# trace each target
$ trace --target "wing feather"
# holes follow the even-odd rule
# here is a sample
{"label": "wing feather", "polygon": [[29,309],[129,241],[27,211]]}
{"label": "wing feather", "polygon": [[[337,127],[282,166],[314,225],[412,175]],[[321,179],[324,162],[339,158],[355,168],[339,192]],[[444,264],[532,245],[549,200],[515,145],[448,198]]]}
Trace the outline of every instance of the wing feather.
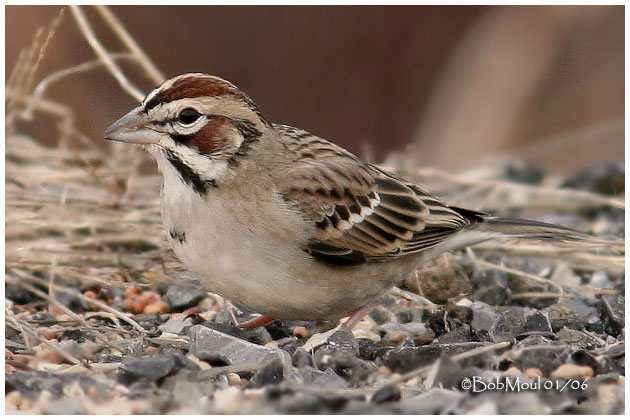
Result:
{"label": "wing feather", "polygon": [[[420,252],[439,243],[462,228],[481,220],[483,214],[448,206],[415,185],[388,173],[374,166],[363,163],[356,157],[335,145],[301,130],[290,128],[291,135],[282,137],[295,154],[296,159],[284,182],[280,182],[280,193],[292,208],[297,208],[305,219],[312,222],[314,232],[311,239],[305,246],[305,250],[323,261],[336,265],[361,264],[368,262],[386,261],[402,255]],[[285,126],[276,126],[277,131],[290,130]]]}

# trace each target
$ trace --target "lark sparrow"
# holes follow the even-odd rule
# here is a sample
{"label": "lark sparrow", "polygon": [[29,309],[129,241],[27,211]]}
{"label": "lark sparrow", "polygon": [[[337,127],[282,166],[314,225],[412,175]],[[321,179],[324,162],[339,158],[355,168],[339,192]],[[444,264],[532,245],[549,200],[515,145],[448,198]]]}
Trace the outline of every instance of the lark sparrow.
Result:
{"label": "lark sparrow", "polygon": [[567,228],[531,221],[494,218],[482,213],[450,206],[415,185],[364,162],[340,147],[298,128],[270,123],[250,98],[234,85],[220,78],[204,74],[184,74],[166,81],[146,97],[143,102],[109,127],[104,134],[107,139],[144,145],[156,160],[164,179],[161,195],[163,220],[169,242],[178,257],[211,291],[264,315],[246,326],[264,325],[274,319],[297,320],[336,320],[356,312],[375,301],[419,266],[443,253],[497,237],[520,237],[574,239],[584,236]]}

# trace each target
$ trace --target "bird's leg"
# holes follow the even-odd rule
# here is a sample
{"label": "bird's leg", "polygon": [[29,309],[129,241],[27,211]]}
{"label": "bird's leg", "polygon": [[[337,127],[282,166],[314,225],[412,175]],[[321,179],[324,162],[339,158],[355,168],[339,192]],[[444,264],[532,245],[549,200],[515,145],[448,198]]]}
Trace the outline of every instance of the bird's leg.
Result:
{"label": "bird's leg", "polygon": [[275,321],[275,318],[267,316],[262,315],[255,318],[242,323],[236,324],[240,328],[249,329],[253,329],[259,327],[263,327]]}
{"label": "bird's leg", "polygon": [[351,329],[366,316],[369,312],[380,304],[380,300],[378,300],[367,304],[354,311],[349,317],[343,324],[344,325]]}

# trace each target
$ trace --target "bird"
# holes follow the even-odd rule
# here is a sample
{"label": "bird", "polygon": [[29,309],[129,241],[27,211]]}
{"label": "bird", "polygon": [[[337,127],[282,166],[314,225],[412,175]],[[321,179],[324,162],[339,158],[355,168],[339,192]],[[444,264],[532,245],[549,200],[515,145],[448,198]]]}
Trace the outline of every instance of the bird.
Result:
{"label": "bird", "polygon": [[415,270],[444,253],[496,238],[525,238],[579,241],[588,240],[588,235],[569,228],[537,221],[496,217],[485,213],[449,205],[413,183],[363,161],[341,147],[299,128],[270,122],[246,93],[222,78],[202,73],[187,73],[169,79],[146,96],[141,103],[111,125],[103,134],[106,139],[143,145],[156,161],[163,178],[161,193],[161,214],[168,242],[179,259],[210,290],[261,315],[240,325],[245,328],[264,326],[276,320],[335,321],[348,317],[347,324],[353,326],[391,289]]}

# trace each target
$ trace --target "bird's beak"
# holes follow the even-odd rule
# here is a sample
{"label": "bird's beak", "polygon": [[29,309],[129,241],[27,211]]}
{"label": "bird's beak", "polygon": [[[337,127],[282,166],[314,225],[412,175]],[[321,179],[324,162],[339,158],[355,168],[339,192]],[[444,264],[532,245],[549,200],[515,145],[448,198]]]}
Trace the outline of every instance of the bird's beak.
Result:
{"label": "bird's beak", "polygon": [[103,134],[105,139],[129,143],[146,144],[158,143],[160,137],[158,132],[148,127],[150,121],[142,106],[138,106],[130,111],[111,125]]}

